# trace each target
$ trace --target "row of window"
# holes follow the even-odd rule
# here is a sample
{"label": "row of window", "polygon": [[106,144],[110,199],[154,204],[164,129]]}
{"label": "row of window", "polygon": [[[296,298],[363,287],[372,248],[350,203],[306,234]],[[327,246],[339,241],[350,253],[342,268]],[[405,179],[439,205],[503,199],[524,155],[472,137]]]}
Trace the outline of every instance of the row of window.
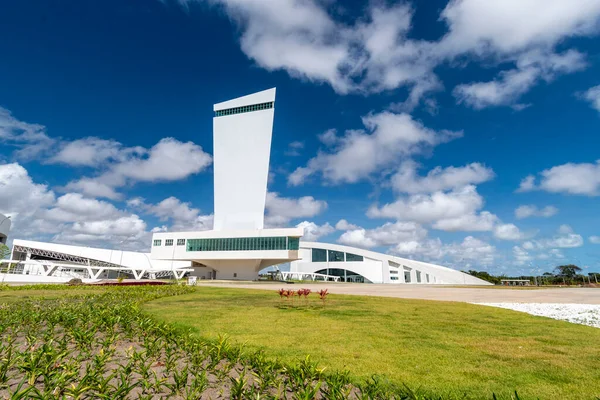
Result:
{"label": "row of window", "polygon": [[245,251],[268,250],[298,250],[299,246],[299,237],[247,237],[245,238],[227,238],[205,239],[188,239],[186,250],[189,251]]}
{"label": "row of window", "polygon": [[333,250],[329,250],[317,248],[312,248],[312,262],[333,262],[356,261],[360,262],[364,261],[363,256]]}
{"label": "row of window", "polygon": [[268,103],[263,103],[252,105],[232,108],[230,109],[219,110],[215,111],[215,116],[217,117],[237,114],[250,112],[264,110],[273,108],[273,102],[266,102]]}
{"label": "row of window", "polygon": [[[173,246],[174,239],[165,239],[165,246]],[[153,246],[161,246],[162,244],[162,240],[160,239],[155,239],[153,242]],[[186,239],[177,239],[177,246],[181,246],[186,244]]]}
{"label": "row of window", "polygon": [[[411,276],[410,271],[404,271],[405,282],[410,284],[411,280]],[[421,283],[422,281],[422,275],[421,271],[416,270],[416,279],[417,283]],[[426,279],[426,283],[430,282],[429,274],[425,274]],[[391,280],[394,280],[393,277],[390,277]],[[390,273],[392,272],[391,270]]]}

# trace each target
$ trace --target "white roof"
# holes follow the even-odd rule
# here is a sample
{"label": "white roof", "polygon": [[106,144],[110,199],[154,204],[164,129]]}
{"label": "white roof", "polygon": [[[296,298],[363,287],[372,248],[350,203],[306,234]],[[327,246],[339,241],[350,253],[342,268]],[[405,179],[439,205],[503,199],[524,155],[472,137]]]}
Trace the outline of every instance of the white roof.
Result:
{"label": "white roof", "polygon": [[154,260],[150,258],[150,253],[116,250],[81,246],[77,246],[15,239],[12,246],[20,246],[55,252],[111,263],[133,269],[158,270],[163,270],[183,268],[187,268],[191,266],[190,261],[176,261]]}
{"label": "white roof", "polygon": [[0,214],[0,236],[5,236],[7,237],[10,230],[11,225],[11,221],[10,218],[2,214]]}
{"label": "white roof", "polygon": [[248,95],[229,100],[221,103],[214,104],[214,111],[227,109],[244,106],[264,103],[271,102],[275,101],[276,88],[272,88],[262,91],[258,92]]}

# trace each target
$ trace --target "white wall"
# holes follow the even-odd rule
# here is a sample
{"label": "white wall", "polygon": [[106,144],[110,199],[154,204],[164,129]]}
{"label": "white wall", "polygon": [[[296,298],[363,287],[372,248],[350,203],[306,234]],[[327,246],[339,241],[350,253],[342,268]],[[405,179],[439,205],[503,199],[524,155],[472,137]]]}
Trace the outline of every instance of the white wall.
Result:
{"label": "white wall", "polygon": [[[274,113],[274,108],[265,110],[256,111],[213,118],[214,154],[214,230],[235,229],[263,229],[263,227]],[[275,88],[215,105],[215,110],[256,104],[266,102],[275,102]]]}

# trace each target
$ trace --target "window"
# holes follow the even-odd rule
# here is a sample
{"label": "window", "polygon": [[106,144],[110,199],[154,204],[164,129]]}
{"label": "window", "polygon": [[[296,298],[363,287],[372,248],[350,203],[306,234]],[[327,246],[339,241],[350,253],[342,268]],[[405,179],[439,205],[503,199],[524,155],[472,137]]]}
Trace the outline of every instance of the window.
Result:
{"label": "window", "polygon": [[401,265],[397,263],[392,261],[389,261],[389,265],[393,267],[399,268],[400,266]]}
{"label": "window", "polygon": [[396,276],[391,276],[390,279],[391,280],[397,281],[398,279],[398,277]]}
{"label": "window", "polygon": [[426,274],[426,282],[429,283],[430,282],[429,278],[429,274]]}
{"label": "window", "polygon": [[312,251],[312,262],[326,262],[327,260],[327,252],[325,249],[313,248]]}
{"label": "window", "polygon": [[394,274],[397,275],[398,273],[398,271],[396,270],[390,270],[389,272],[390,274]]}
{"label": "window", "polygon": [[343,262],[344,260],[344,253],[342,252],[331,250],[329,250],[328,255],[329,262]]}
{"label": "window", "polygon": [[254,237],[252,238],[222,238],[200,239],[178,239],[177,244],[182,245],[187,244],[186,251],[237,251],[276,250],[298,250],[299,246],[299,238],[295,237]]}
{"label": "window", "polygon": [[217,117],[237,114],[257,111],[269,109],[272,109],[274,104],[273,102],[264,103],[253,105],[237,107],[229,109],[219,110],[215,111],[215,117]]}
{"label": "window", "polygon": [[406,283],[410,283],[411,282],[411,278],[410,271],[404,271],[404,275],[405,281]]}
{"label": "window", "polygon": [[421,283],[421,271],[416,271],[416,273],[417,283]]}
{"label": "window", "polygon": [[153,245],[156,246],[161,246],[161,241],[160,239],[156,239],[153,241]]}
{"label": "window", "polygon": [[363,256],[357,255],[350,253],[346,253],[346,261],[355,261],[362,262],[363,260]]}
{"label": "window", "polygon": [[233,273],[233,277],[236,278],[237,277],[237,273]]}
{"label": "window", "polygon": [[173,239],[166,239],[165,242],[165,246],[173,246]]}

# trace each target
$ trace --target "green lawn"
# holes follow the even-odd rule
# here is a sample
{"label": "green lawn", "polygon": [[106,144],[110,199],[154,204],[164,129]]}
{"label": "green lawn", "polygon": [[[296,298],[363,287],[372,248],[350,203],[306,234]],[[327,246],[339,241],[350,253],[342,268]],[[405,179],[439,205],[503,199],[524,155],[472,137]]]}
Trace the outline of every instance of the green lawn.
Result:
{"label": "green lawn", "polygon": [[442,395],[464,393],[470,398],[491,398],[491,392],[507,396],[516,389],[522,398],[559,399],[594,399],[600,395],[600,329],[557,321],[502,309],[458,303],[355,296],[331,295],[323,307],[315,294],[311,294],[310,307],[294,308],[284,306],[275,291],[267,291],[202,287],[192,294],[159,299],[145,304],[144,309],[162,320],[193,328],[202,336],[215,337],[220,334],[228,334],[235,343],[246,343],[250,349],[264,349],[267,354],[287,362],[295,362],[308,354],[330,370],[348,369],[355,378],[364,379],[374,374],[382,374],[394,381]]}

